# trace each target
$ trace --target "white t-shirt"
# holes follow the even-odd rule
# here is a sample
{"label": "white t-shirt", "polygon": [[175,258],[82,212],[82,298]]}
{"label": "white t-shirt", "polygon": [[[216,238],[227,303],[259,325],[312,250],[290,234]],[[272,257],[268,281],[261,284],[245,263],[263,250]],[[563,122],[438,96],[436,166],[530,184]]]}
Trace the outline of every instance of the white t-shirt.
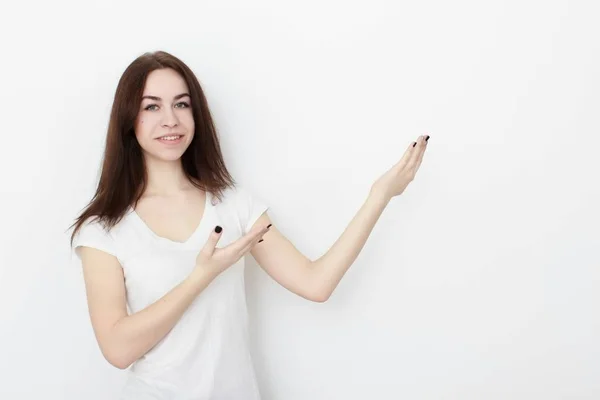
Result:
{"label": "white t-shirt", "polygon": [[[178,399],[258,400],[260,397],[249,349],[244,280],[244,257],[223,272],[206,287],[192,303],[174,327],[160,342],[131,366],[121,399]],[[223,201],[215,205],[216,198],[207,192],[205,211],[199,226],[186,242],[180,243],[156,235],[131,207],[117,225],[108,232],[96,221],[87,221],[75,237],[73,245],[76,255],[81,258],[76,246],[88,246],[102,250],[117,257],[123,269],[127,294],[127,305],[130,313],[138,312],[156,301],[187,277],[194,268],[196,256],[217,224],[224,228],[217,246],[221,248],[236,240],[249,231],[255,222],[269,207],[240,186],[225,190]]]}

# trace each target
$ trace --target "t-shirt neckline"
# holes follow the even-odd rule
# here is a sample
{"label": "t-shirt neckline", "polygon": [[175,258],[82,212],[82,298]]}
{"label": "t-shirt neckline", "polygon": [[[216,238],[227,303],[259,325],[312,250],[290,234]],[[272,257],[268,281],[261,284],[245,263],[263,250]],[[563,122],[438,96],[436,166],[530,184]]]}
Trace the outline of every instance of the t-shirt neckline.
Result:
{"label": "t-shirt neckline", "polygon": [[130,205],[130,212],[138,226],[147,234],[157,242],[174,248],[178,248],[190,246],[195,240],[203,229],[208,223],[211,215],[212,207],[211,195],[209,191],[206,191],[205,200],[205,204],[203,214],[199,223],[195,229],[187,239],[183,242],[175,241],[157,234],[151,229],[137,213],[134,208]]}

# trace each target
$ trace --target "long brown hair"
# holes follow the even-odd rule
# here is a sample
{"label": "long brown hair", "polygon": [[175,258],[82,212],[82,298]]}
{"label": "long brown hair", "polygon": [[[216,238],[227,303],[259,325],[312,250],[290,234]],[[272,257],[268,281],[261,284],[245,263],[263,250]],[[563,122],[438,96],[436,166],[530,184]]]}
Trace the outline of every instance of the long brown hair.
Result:
{"label": "long brown hair", "polygon": [[212,119],[204,93],[198,80],[189,67],[179,59],[164,51],[143,53],[127,67],[120,79],[117,86],[110,116],[100,178],[95,194],[91,200],[69,229],[75,226],[71,236],[71,246],[78,231],[88,218],[95,217],[108,229],[117,224],[127,212],[128,207],[136,205],[147,185],[147,173],[142,151],[134,133],[134,123],[139,110],[147,77],[154,70],[168,68],[175,70],[186,81],[189,91],[195,126],[194,138],[180,159],[184,172],[192,184],[198,188],[212,193],[218,200],[222,200],[223,190],[236,184],[224,163],[217,132]]}

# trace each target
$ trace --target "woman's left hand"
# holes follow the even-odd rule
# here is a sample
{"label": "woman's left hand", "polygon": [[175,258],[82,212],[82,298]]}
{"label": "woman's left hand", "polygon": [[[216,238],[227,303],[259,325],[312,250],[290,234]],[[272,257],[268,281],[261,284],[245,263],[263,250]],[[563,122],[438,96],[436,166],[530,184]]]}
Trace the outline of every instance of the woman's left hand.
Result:
{"label": "woman's left hand", "polygon": [[425,136],[419,136],[416,142],[411,143],[401,159],[389,170],[384,174],[372,185],[371,192],[383,197],[387,201],[396,196],[402,194],[410,182],[412,182],[421,164],[427,145],[430,135]]}

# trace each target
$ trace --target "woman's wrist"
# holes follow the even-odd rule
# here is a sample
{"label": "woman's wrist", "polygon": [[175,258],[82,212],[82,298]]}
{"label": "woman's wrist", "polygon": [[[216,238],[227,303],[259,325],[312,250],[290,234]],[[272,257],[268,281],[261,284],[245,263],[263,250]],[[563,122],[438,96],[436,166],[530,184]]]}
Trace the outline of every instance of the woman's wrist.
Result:
{"label": "woman's wrist", "polygon": [[217,274],[204,267],[200,265],[196,265],[192,272],[190,274],[187,279],[192,283],[202,288],[206,286],[216,278]]}

